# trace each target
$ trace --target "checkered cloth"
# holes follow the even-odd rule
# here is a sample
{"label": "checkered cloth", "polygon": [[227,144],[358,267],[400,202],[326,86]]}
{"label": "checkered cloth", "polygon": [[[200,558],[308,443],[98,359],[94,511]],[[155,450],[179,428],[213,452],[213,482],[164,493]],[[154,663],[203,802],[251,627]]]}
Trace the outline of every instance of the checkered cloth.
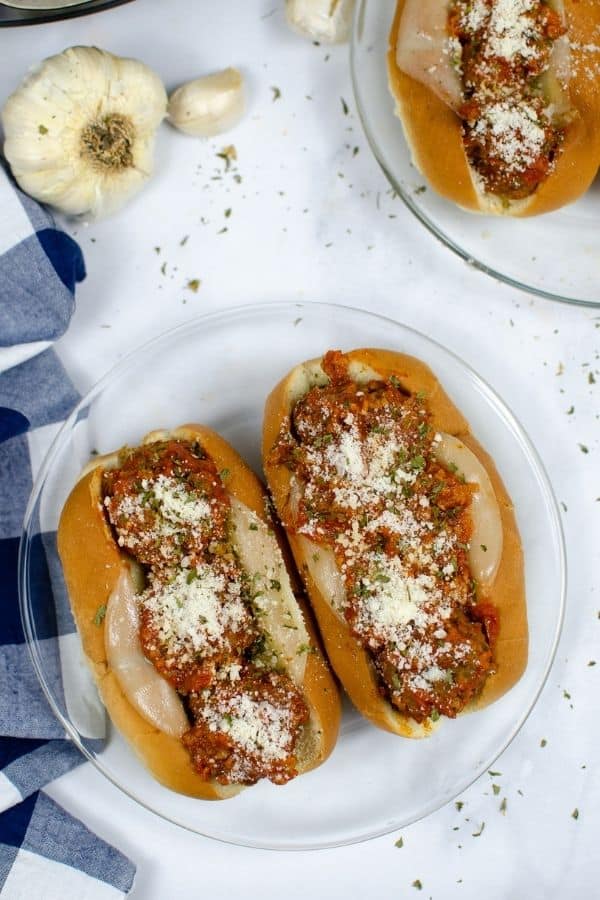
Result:
{"label": "checkered cloth", "polygon": [[[56,227],[50,215],[16,189],[0,164],[0,716],[0,898],[115,900],[128,894],[136,871],[132,863],[53,802],[41,789],[51,781],[83,762],[83,757],[69,740],[52,712],[38,683],[27,651],[18,608],[17,581],[18,545],[26,506],[38,466],[61,423],[79,398],[51,345],[66,330],[74,308],[74,287],[86,275],[79,246]],[[36,593],[46,614],[37,632],[46,671],[54,693],[70,713],[80,693],[74,677],[80,651],[57,558],[54,532],[38,528],[32,540],[31,567]],[[103,738],[104,718],[99,706],[74,710],[79,730],[94,740]]]}

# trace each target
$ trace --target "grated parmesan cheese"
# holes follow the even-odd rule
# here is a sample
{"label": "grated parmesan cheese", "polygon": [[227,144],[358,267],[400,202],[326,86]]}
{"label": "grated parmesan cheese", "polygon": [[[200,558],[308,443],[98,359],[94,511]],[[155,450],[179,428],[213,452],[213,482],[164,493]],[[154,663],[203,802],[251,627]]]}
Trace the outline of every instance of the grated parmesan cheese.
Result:
{"label": "grated parmesan cheese", "polygon": [[288,754],[292,736],[290,725],[291,721],[290,709],[277,706],[264,699],[257,700],[245,693],[235,696],[220,709],[207,708],[203,717],[211,731],[223,731],[246,753],[259,755],[267,762],[284,759]]}
{"label": "grated parmesan cheese", "polygon": [[427,611],[427,606],[433,602],[437,605],[435,614],[442,618],[447,617],[442,591],[435,589],[434,579],[427,575],[410,576],[398,558],[375,557],[376,575],[372,578],[362,578],[361,585],[368,595],[361,605],[362,616],[369,628],[373,628],[385,641],[397,641],[399,627],[412,622],[418,627],[427,627],[432,617]]}
{"label": "grated parmesan cheese", "polygon": [[[392,434],[374,433],[362,438],[351,416],[347,416],[344,422],[350,426],[325,448],[309,449],[307,453],[307,463],[313,474],[317,477],[323,466],[340,481],[334,490],[336,503],[343,508],[353,510],[379,500],[382,494],[396,493],[398,482],[413,484],[416,479],[416,473],[399,469],[397,462],[399,454],[406,449],[404,443]],[[312,488],[309,483],[308,497]]]}
{"label": "grated parmesan cheese", "polygon": [[538,0],[495,0],[491,8],[491,15],[489,21],[489,33],[486,51],[487,56],[497,56],[512,62],[517,56],[525,59],[537,57],[539,51],[536,45],[539,35],[531,18],[528,14],[533,10]]}
{"label": "grated parmesan cheese", "polygon": [[144,491],[151,490],[158,505],[158,511],[166,520],[175,524],[187,524],[196,525],[210,518],[210,505],[206,500],[187,490],[185,485],[175,479],[161,474],[150,483],[146,480],[142,481]]}
{"label": "grated parmesan cheese", "polygon": [[533,163],[540,153],[546,140],[546,132],[539,124],[539,114],[534,106],[523,101],[516,104],[507,100],[488,105],[471,131],[481,142],[490,141],[494,152],[503,162],[507,170],[513,172],[524,171]]}
{"label": "grated parmesan cheese", "polygon": [[469,31],[475,32],[481,29],[485,24],[489,18],[490,12],[490,6],[483,0],[474,0],[465,11],[461,18],[462,25]]}
{"label": "grated parmesan cheese", "polygon": [[151,615],[160,643],[165,645],[171,654],[182,654],[184,658],[197,653],[205,653],[212,647],[222,645],[226,639],[226,631],[240,631],[249,620],[249,614],[241,598],[241,584],[239,580],[229,578],[206,564],[194,570],[180,570],[168,584],[155,583],[141,596],[141,604]]}

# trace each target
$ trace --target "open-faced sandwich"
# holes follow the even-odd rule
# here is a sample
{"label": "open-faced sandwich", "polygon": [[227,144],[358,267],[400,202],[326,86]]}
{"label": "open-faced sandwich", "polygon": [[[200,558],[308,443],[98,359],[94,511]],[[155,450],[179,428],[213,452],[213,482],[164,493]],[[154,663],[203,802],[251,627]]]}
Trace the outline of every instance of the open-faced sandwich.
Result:
{"label": "open-faced sandwich", "polygon": [[491,214],[526,216],[552,211],[576,199],[588,189],[600,166],[600,54],[597,47],[600,30],[600,4],[593,0],[398,0],[388,51],[389,83],[415,164],[435,191],[466,209]]}
{"label": "open-faced sandwich", "polygon": [[58,545],[73,612],[87,658],[112,721],[158,780],[175,791],[208,799],[225,799],[263,778],[281,784],[325,761],[335,744],[340,716],[338,690],[318,647],[305,604],[287,567],[263,486],[230,445],[207,427],[189,425],[170,432],[153,431],[138,446],[93,459],[72,491],[63,509],[58,532]]}
{"label": "open-faced sandwich", "polygon": [[469,426],[428,367],[415,358],[388,351],[363,349],[346,353],[334,352],[297,366],[274,389],[266,404],[263,438],[264,468],[272,495],[306,586],[332,666],[359,712],[380,727],[407,737],[427,736],[438,720],[485,706],[509,690],[526,667],[528,645],[522,550],[511,502],[491,458],[472,435]]}

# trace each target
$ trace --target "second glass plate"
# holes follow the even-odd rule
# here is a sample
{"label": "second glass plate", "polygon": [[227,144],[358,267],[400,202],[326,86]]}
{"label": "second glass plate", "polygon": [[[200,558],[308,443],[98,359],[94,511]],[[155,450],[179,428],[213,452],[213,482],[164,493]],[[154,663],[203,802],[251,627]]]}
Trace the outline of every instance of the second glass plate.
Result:
{"label": "second glass plate", "polygon": [[394,101],[388,88],[386,61],[389,33],[397,0],[358,0],[355,16],[351,60],[354,91],[361,120],[373,152],[393,187],[408,207],[428,230],[468,263],[500,281],[550,299],[595,306],[600,305],[600,230],[597,225],[600,214],[600,179],[596,180],[588,192],[576,202],[552,213],[524,219],[484,216],[467,212],[434,193],[413,164],[400,121],[394,113]]}

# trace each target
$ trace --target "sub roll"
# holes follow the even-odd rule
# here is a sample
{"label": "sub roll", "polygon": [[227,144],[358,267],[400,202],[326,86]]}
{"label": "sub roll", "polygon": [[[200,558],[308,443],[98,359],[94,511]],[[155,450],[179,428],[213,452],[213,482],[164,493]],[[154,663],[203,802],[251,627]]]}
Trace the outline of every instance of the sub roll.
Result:
{"label": "sub roll", "polygon": [[600,59],[597,36],[600,31],[600,4],[591,0],[399,0],[391,30],[387,59],[389,83],[415,165],[436,192],[466,209],[487,214],[529,216],[552,211],[578,198],[589,188],[600,166]]}
{"label": "sub roll", "polygon": [[340,706],[336,685],[318,646],[306,606],[286,566],[283,547],[262,485],[236,452],[214,430],[190,424],[172,431],[152,431],[139,446],[94,459],[73,489],[62,512],[58,532],[58,546],[75,621],[103,701],[114,724],[158,781],[175,791],[203,799],[225,799],[264,778],[280,785],[322,763],[332,751],[339,728]]}
{"label": "sub roll", "polygon": [[266,402],[263,438],[263,460],[267,481],[313,607],[329,659],[342,684],[359,711],[379,727],[406,737],[426,737],[441,720],[486,706],[512,688],[526,668],[528,643],[522,550],[512,504],[492,460],[470,432],[469,425],[426,365],[410,356],[383,350],[362,349],[346,353],[331,351],[322,358],[300,364],[276,386]]}

